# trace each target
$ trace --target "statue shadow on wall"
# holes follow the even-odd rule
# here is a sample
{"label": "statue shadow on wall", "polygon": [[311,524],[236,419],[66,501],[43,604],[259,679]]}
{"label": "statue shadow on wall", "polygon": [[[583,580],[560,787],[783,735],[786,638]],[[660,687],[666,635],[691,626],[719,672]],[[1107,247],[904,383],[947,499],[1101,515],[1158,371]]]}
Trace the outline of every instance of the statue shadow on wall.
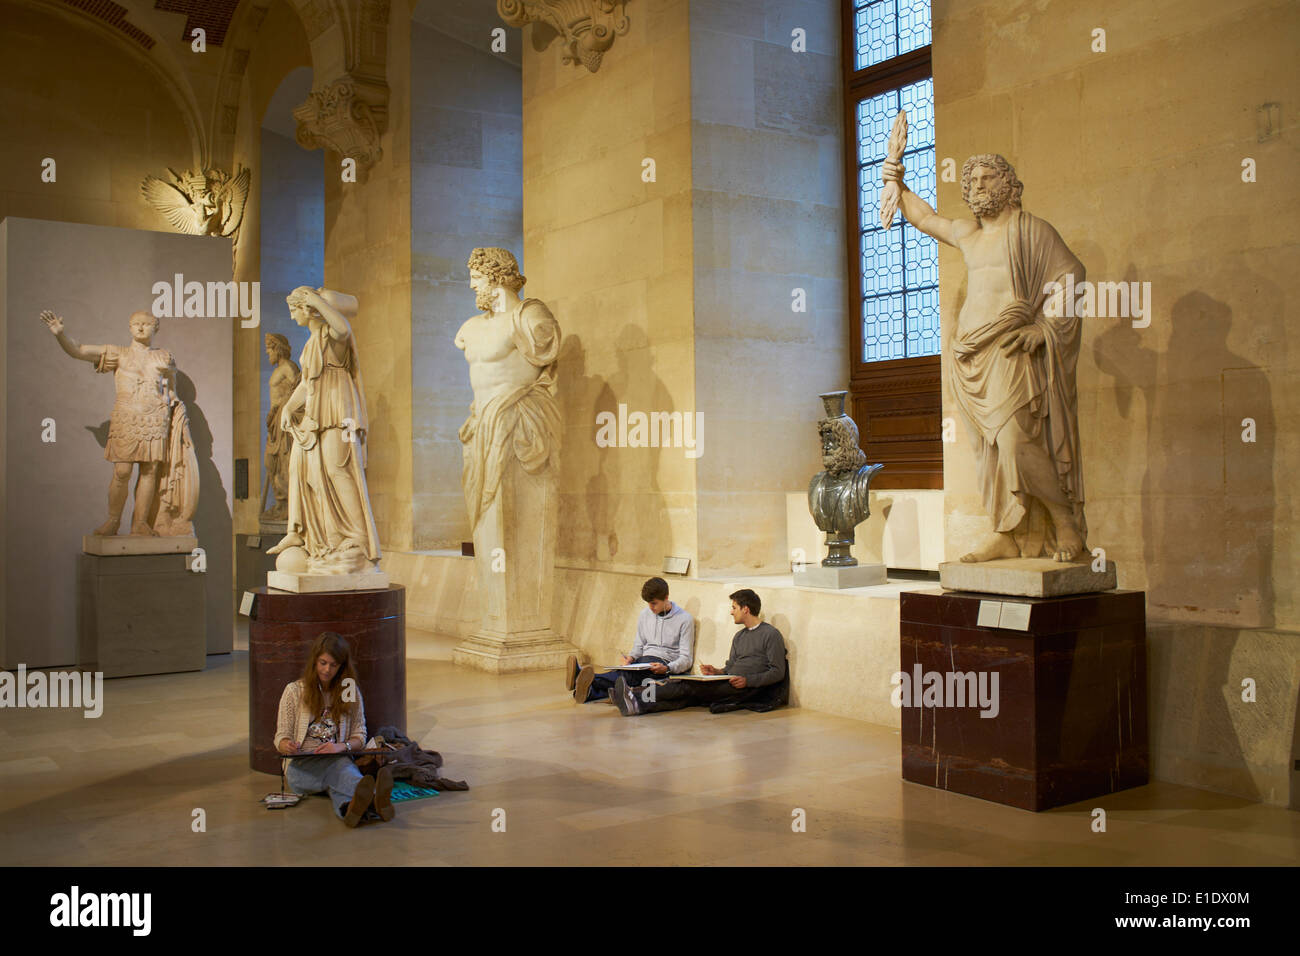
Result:
{"label": "statue shadow on wall", "polygon": [[[684,453],[681,449],[596,447],[595,470],[584,476],[573,472],[575,455],[562,455],[563,488],[584,487],[587,527],[570,531],[568,541],[562,539],[561,554],[600,564],[615,561],[620,553],[620,534],[636,538],[631,560],[648,552],[669,553],[667,510],[661,496],[658,474],[659,455]],[[561,352],[561,400],[565,422],[579,422],[582,428],[565,438],[571,441],[596,441],[598,413],[609,412],[617,416],[619,404],[627,405],[630,411],[675,411],[668,390],[654,370],[655,361],[645,330],[628,324],[611,340],[618,343],[616,371],[608,378],[587,374],[585,348],[580,335],[566,335]],[[619,501],[631,501],[634,510],[619,512]],[[632,353],[645,357],[633,369]],[[629,496],[626,478],[633,481],[634,493]]]}
{"label": "statue shadow on wall", "polygon": [[773,614],[769,621],[781,634],[785,643],[787,658],[787,676],[790,688],[790,696],[788,706],[795,707],[799,705],[798,698],[794,688],[793,675],[797,658],[797,647],[792,641],[792,625],[788,616],[784,614]]}
{"label": "statue shadow on wall", "polygon": [[[1093,354],[1099,369],[1115,378],[1117,411],[1124,420],[1144,414],[1148,454],[1139,494],[1149,608],[1176,620],[1204,610],[1246,614],[1241,621],[1224,627],[1271,627],[1274,622],[1273,560],[1274,512],[1273,472],[1275,417],[1267,373],[1227,347],[1234,315],[1226,304],[1195,289],[1178,297],[1169,313],[1170,329],[1164,354],[1148,346],[1152,334],[1120,318],[1095,338]],[[1236,642],[1206,640],[1199,666],[1188,671],[1175,665],[1147,671],[1164,675],[1165,687],[1153,688],[1151,712],[1157,721],[1183,707],[1172,706],[1176,696],[1197,695],[1193,730],[1151,731],[1153,743],[1168,732],[1193,735],[1163,743],[1178,749],[1197,749],[1204,733],[1237,727],[1228,697],[1240,693],[1240,676],[1230,666]],[[1214,461],[1224,458],[1218,497],[1185,494],[1189,461],[1201,456]],[[1205,420],[1187,412],[1191,390],[1211,377],[1218,380],[1220,435],[1207,430]],[[1238,780],[1251,780],[1240,740],[1220,738],[1218,757],[1239,771]],[[1255,442],[1243,442],[1242,416],[1255,420]],[[1237,596],[1254,592],[1255,599],[1244,607]],[[1262,799],[1253,783],[1247,785],[1252,799]],[[1220,508],[1220,514],[1204,514],[1205,505]],[[1134,392],[1140,394],[1142,408],[1138,410]],[[1131,266],[1126,281],[1135,277]]]}
{"label": "statue shadow on wall", "polygon": [[186,407],[195,456],[199,464],[200,494],[193,519],[196,536],[208,555],[209,566],[219,560],[230,563],[232,520],[222,477],[213,460],[213,434],[197,397],[196,383],[184,372],[178,370],[176,378],[176,394]]}

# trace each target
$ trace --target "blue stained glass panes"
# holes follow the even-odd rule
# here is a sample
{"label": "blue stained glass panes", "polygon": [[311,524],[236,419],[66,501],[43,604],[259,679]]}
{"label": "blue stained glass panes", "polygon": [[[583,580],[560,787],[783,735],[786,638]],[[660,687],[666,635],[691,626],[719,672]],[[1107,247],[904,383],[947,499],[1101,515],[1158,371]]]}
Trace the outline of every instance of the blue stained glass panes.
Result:
{"label": "blue stained glass panes", "polygon": [[898,212],[889,230],[881,229],[880,217],[881,170],[893,121],[900,107],[908,113],[908,141],[903,157],[907,187],[933,207],[937,203],[932,79],[928,78],[863,100],[858,105],[861,258],[863,306],[863,360],[867,362],[939,354],[939,323],[937,241],[910,226]]}
{"label": "blue stained glass panes", "polygon": [[854,6],[856,69],[862,69],[931,44],[931,0],[857,0]]}

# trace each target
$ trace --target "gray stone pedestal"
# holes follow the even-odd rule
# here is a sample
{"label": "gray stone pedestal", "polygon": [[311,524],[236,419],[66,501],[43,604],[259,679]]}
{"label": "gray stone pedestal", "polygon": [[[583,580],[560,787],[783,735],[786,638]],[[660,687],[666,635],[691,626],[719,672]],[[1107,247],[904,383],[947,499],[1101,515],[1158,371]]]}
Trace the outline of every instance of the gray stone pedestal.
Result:
{"label": "gray stone pedestal", "polygon": [[78,665],[85,669],[102,672],[106,678],[203,670],[206,654],[204,574],[187,570],[185,554],[100,556],[82,553],[79,557]]}
{"label": "gray stone pedestal", "polygon": [[887,570],[883,564],[860,564],[852,566],[835,566],[811,565],[794,569],[793,582],[796,587],[812,587],[830,589],[848,589],[883,584],[887,582]]}

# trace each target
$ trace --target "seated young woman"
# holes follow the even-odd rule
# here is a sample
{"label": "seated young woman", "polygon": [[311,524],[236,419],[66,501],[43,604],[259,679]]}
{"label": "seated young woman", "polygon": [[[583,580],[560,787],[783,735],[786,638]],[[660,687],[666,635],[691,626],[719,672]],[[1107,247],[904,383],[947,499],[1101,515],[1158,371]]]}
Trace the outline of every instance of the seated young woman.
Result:
{"label": "seated young woman", "polygon": [[326,793],[346,826],[355,827],[364,819],[392,820],[394,813],[390,798],[393,782],[391,769],[382,767],[377,778],[363,776],[347,753],[364,749],[366,738],[364,703],[350,660],[350,647],[344,638],[333,632],[322,632],[312,646],[302,677],[286,685],[280,700],[274,745],[281,754],[309,753],[327,755],[286,760],[286,782],[296,794]]}

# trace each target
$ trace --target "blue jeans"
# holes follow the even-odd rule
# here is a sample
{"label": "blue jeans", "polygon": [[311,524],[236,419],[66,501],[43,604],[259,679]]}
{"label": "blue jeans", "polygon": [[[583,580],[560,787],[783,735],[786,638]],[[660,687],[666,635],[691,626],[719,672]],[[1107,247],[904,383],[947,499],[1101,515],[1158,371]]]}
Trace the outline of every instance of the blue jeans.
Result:
{"label": "blue jeans", "polygon": [[[656,675],[646,670],[615,670],[595,675],[587,696],[586,701],[603,700],[607,698],[618,677],[622,675],[630,686],[639,686],[645,679],[657,679],[668,675]],[[669,662],[661,658],[650,656],[640,656],[632,663],[657,663],[667,665]]]}
{"label": "blue jeans", "polygon": [[339,755],[323,755],[319,757],[298,758],[290,761],[286,773],[286,781],[290,790],[301,795],[327,792],[340,817],[344,816],[362,775],[350,757]]}

